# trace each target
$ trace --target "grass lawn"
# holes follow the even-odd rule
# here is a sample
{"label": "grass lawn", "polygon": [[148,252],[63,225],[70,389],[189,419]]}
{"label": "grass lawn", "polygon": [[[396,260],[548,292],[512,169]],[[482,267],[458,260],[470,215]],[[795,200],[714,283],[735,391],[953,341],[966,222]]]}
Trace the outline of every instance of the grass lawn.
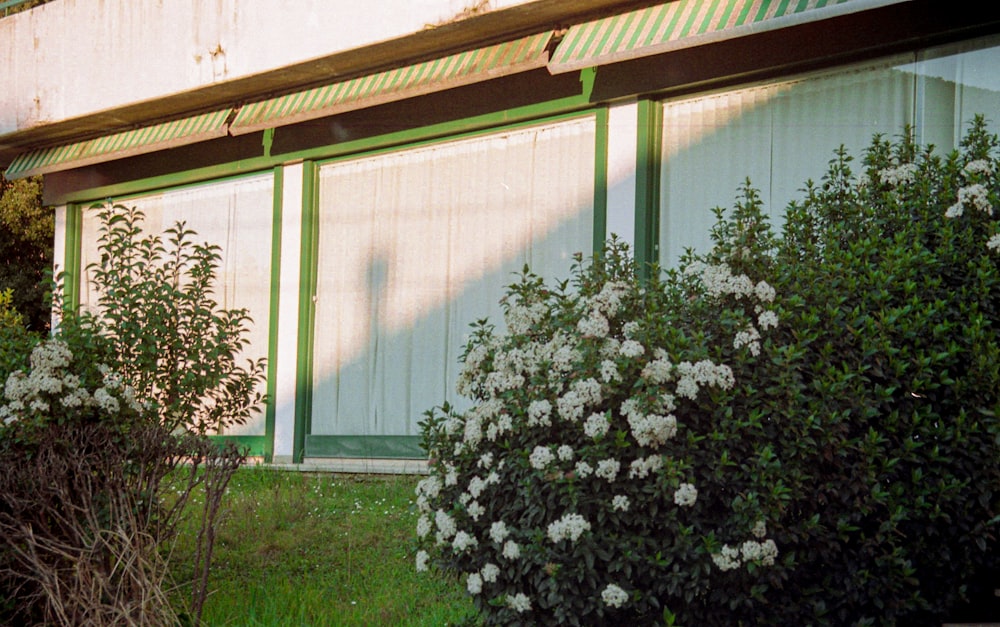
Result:
{"label": "grass lawn", "polygon": [[[369,626],[378,625],[439,627],[461,621],[473,611],[461,583],[442,579],[441,575],[415,572],[414,530],[417,518],[413,492],[419,477],[366,475],[310,474],[250,467],[237,471],[229,485],[217,534],[210,585],[211,592],[202,615],[206,626]],[[171,569],[177,581],[190,580],[192,552],[189,534],[183,534],[171,557]]]}

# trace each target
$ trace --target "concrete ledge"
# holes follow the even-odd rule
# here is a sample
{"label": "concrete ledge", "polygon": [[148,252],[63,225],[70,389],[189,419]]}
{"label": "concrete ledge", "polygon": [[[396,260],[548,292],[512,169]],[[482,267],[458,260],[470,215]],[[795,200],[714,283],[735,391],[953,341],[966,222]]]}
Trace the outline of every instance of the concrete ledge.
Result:
{"label": "concrete ledge", "polygon": [[424,475],[429,473],[427,460],[401,459],[385,459],[313,458],[307,459],[302,463],[293,463],[290,456],[275,456],[274,460],[268,464],[263,462],[262,458],[249,458],[245,466],[257,466],[288,471],[363,474]]}

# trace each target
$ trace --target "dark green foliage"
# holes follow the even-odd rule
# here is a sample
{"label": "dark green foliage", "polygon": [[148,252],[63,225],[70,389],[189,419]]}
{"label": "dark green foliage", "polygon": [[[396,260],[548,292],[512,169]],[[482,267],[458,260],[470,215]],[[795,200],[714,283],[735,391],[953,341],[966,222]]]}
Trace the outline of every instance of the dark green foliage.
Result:
{"label": "dark green foliage", "polygon": [[0,175],[0,292],[9,289],[13,292],[12,306],[24,317],[28,328],[35,331],[48,330],[51,312],[46,293],[48,286],[47,277],[52,267],[53,257],[54,220],[53,211],[41,205],[41,178],[33,178],[7,181]]}
{"label": "dark green foliage", "polygon": [[[429,413],[423,435],[435,465],[417,493],[425,518],[418,529],[423,547],[439,567],[465,574],[486,624],[866,625],[935,625],[959,612],[966,598],[997,587],[997,497],[1000,486],[1000,342],[996,327],[1000,310],[1000,230],[992,209],[1000,204],[998,141],[977,118],[958,152],[943,157],[913,144],[907,134],[894,143],[876,137],[856,172],[852,158],[840,149],[819,184],[808,183],[803,200],[789,207],[781,237],[774,236],[749,181],[737,206],[720,214],[710,254],[686,256],[681,267],[640,281],[622,249],[612,242],[605,256],[575,271],[574,284],[549,288],[529,273],[507,293],[507,332],[480,321],[466,350],[460,384],[476,405],[463,414],[446,407]],[[573,512],[587,522],[578,538],[552,541],[550,524]],[[588,377],[601,384],[577,413],[556,411]],[[694,392],[683,382],[686,362],[727,368],[730,376],[702,376]],[[578,461],[619,460],[622,471],[610,481],[579,471]],[[668,414],[676,419],[676,435],[650,439],[642,418]],[[587,319],[610,285],[618,294],[602,328]],[[490,531],[502,520],[521,555],[509,560]],[[583,426],[595,412],[610,419],[607,435],[595,437]],[[553,407],[548,425],[532,417],[531,404],[545,400]],[[678,487],[689,482],[698,489],[695,503],[677,504]],[[659,459],[649,476],[629,472],[636,460]],[[523,592],[532,607],[517,613],[506,601]],[[628,599],[603,594],[610,583],[622,588]],[[616,495],[629,498],[627,512],[613,506]],[[569,352],[546,351],[554,342]]]}

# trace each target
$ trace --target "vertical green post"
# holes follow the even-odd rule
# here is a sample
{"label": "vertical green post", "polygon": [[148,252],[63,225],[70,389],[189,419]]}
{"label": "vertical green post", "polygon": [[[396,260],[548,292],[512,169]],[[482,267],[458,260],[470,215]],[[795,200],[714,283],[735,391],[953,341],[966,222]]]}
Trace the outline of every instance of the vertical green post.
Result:
{"label": "vertical green post", "polygon": [[608,169],[608,155],[609,111],[605,105],[596,109],[595,158],[594,187],[593,200],[594,217],[593,224],[593,255],[598,256],[603,256],[607,230]]}
{"label": "vertical green post", "polygon": [[273,191],[271,265],[269,310],[269,326],[266,394],[267,398],[265,413],[265,438],[263,455],[265,462],[270,463],[273,459],[275,431],[276,407],[275,402],[279,320],[281,261],[281,252],[283,180],[283,167],[279,165],[273,169]]}
{"label": "vertical green post", "polygon": [[302,234],[300,268],[300,280],[295,415],[292,463],[302,463],[304,459],[306,435],[310,430],[310,419],[312,408],[312,394],[315,303],[314,298],[317,282],[318,216],[317,177],[317,165],[307,160],[303,165],[302,218]]}
{"label": "vertical green post", "polygon": [[62,271],[63,299],[63,305],[71,311],[77,311],[80,305],[80,290],[84,270],[81,266],[82,260],[82,225],[83,211],[81,206],[77,204],[67,204],[66,209],[66,220],[64,246],[65,254]]}
{"label": "vertical green post", "polygon": [[638,121],[636,167],[635,228],[634,238],[635,244],[635,259],[642,275],[649,277],[650,265],[658,260],[658,224],[660,185],[660,170],[662,158],[662,110],[658,102],[648,99],[641,99],[638,103]]}

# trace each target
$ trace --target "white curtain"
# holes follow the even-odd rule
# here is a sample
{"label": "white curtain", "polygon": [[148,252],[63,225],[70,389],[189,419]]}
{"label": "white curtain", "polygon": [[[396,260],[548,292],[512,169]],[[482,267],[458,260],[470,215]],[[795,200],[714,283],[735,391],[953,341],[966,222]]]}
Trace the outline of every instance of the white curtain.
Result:
{"label": "white curtain", "polygon": [[958,147],[975,115],[984,114],[991,131],[995,133],[1000,120],[1000,54],[1000,39],[995,37],[985,40],[972,41],[934,49],[920,54],[914,70],[918,80],[918,102],[920,142],[933,144],[943,153]]}
{"label": "white curtain", "polygon": [[757,189],[777,231],[787,203],[798,197],[808,178],[818,182],[841,143],[858,159],[876,133],[897,136],[913,118],[913,75],[889,63],[666,102],[663,113],[663,158],[661,176],[660,261],[665,267],[675,266],[687,246],[704,253],[711,247],[710,230],[715,222],[713,207],[732,208],[746,178]]}
{"label": "white curtain", "polygon": [[595,123],[589,117],[327,164],[320,169],[318,281],[316,307],[312,435],[418,435],[423,412],[448,400],[463,405],[454,392],[459,356],[469,332],[469,324],[485,316],[502,325],[499,297],[525,263],[541,276],[568,278],[573,253],[592,253]]}
{"label": "white curtain", "polygon": [[[249,334],[250,346],[239,359],[266,357],[268,349],[270,297],[272,220],[273,208],[273,175],[269,174],[259,175],[170,190],[144,196],[114,199],[112,203],[138,207],[145,214],[144,231],[149,234],[159,234],[179,221],[184,221],[187,228],[197,233],[189,239],[195,244],[208,243],[221,246],[221,259],[217,275],[216,301],[223,308],[247,308],[253,321]],[[99,260],[98,251],[99,223],[96,210],[86,210],[84,214],[82,233],[82,269]],[[262,407],[246,425],[233,427],[226,434],[239,435],[264,435],[265,428]],[[81,288],[81,306],[92,307],[96,302],[96,293],[87,275]]]}

